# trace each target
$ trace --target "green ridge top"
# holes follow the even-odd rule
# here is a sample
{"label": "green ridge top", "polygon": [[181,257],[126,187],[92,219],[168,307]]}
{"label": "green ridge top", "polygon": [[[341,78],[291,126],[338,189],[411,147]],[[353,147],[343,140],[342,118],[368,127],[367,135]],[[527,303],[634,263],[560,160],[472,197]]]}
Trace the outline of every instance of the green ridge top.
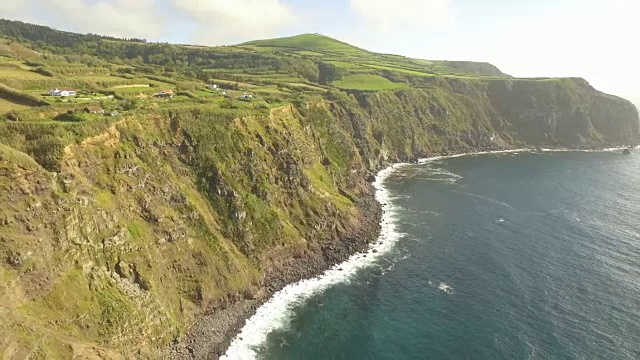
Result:
{"label": "green ridge top", "polygon": [[367,51],[349,44],[324,35],[315,33],[316,34],[304,34],[288,37],[252,41],[241,44],[261,47],[270,47],[307,50],[326,52],[342,53],[365,52]]}

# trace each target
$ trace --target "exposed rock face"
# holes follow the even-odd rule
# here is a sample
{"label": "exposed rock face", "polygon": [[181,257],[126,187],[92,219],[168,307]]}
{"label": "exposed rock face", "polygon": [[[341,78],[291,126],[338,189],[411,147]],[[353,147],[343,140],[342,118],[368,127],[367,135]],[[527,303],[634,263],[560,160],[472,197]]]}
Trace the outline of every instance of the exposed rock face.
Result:
{"label": "exposed rock face", "polygon": [[564,79],[538,82],[530,81],[492,81],[488,93],[493,103],[503,119],[510,125],[516,139],[531,145],[546,145],[572,147],[596,147],[608,145],[622,146],[637,141],[639,126],[637,119],[637,109],[629,101],[613,96],[604,94],[594,89],[583,79]]}
{"label": "exposed rock face", "polygon": [[319,101],[299,110],[289,106],[273,110],[270,115],[238,118],[232,113],[209,113],[198,108],[173,110],[126,119],[101,134],[65,148],[57,173],[49,173],[21,154],[0,157],[0,296],[3,300],[0,351],[7,356],[21,358],[35,352],[45,357],[159,357],[158,349],[184,334],[207,311],[213,316],[192,331],[215,339],[195,337],[175,349],[180,356],[219,354],[244,315],[284,284],[310,276],[360,250],[375,237],[380,210],[371,199],[372,174],[389,163],[412,161],[429,155],[530,146],[597,147],[636,144],[639,136],[638,111],[627,101],[599,93],[581,79],[538,81],[425,78],[421,88],[394,92],[333,94],[332,101]]}

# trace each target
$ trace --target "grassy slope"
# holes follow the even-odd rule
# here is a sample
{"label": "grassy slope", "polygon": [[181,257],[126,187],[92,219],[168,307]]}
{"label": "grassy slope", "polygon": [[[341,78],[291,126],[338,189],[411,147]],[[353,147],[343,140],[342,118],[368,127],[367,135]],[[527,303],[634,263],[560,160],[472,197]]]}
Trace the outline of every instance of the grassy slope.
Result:
{"label": "grassy slope", "polygon": [[314,54],[330,53],[346,55],[357,55],[369,52],[348,44],[320,34],[304,34],[290,37],[265,40],[252,41],[240,45],[245,45],[260,47],[267,47],[279,49],[289,49],[310,52]]}
{"label": "grassy slope", "polygon": [[372,74],[352,74],[344,77],[340,80],[334,82],[331,84],[341,89],[366,90],[388,90],[403,88],[406,84],[402,83],[395,83],[381,76]]}
{"label": "grassy slope", "polygon": [[[446,63],[371,53],[317,34],[252,42],[233,47],[216,48],[128,43],[110,39],[104,41],[150,52],[155,49],[172,54],[168,65],[159,65],[152,55],[146,58],[102,55],[88,46],[79,56],[72,47],[39,49],[32,43],[5,42],[0,68],[8,70],[0,81],[32,97],[54,86],[75,86],[88,100],[53,99],[51,105],[37,107],[1,100],[0,105],[20,121],[0,121],[0,170],[9,176],[0,177],[0,223],[3,239],[0,243],[0,297],[8,300],[0,310],[4,322],[0,323],[0,354],[68,358],[99,353],[130,355],[139,349],[152,358],[154,348],[183,333],[208,305],[253,293],[269,262],[301,254],[350,228],[355,208],[345,194],[357,198],[365,176],[386,162],[405,161],[428,153],[542,143],[577,144],[579,140],[619,139],[636,131],[623,102],[601,96],[578,79],[508,79],[503,75],[475,73],[469,70],[492,70],[483,65],[450,67]],[[86,104],[99,104],[108,111],[119,110],[121,115],[115,118],[80,113]],[[171,100],[152,98],[152,94],[163,87],[182,93]],[[565,131],[562,124],[585,125],[578,137]],[[211,81],[227,88],[227,95],[204,88]],[[246,91],[257,96],[251,103],[236,99]],[[31,78],[38,66],[54,75]],[[609,118],[623,124],[610,132]],[[561,125],[552,127],[549,117]]]}

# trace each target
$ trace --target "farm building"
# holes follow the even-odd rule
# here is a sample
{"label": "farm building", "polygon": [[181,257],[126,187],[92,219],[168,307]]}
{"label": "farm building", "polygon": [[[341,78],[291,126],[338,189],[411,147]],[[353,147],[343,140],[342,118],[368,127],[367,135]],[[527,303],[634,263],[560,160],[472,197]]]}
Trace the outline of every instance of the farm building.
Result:
{"label": "farm building", "polygon": [[49,94],[51,96],[62,96],[60,97],[75,96],[77,92],[73,89],[69,88],[53,88],[55,89],[50,89]]}
{"label": "farm building", "polygon": [[251,101],[253,99],[253,95],[245,93],[243,95],[239,97],[240,100],[249,101]]}
{"label": "farm building", "polygon": [[103,114],[105,113],[104,108],[103,110],[100,106],[92,105],[91,105],[86,107],[85,106],[84,110],[86,113],[95,114]]}
{"label": "farm building", "polygon": [[160,92],[155,95],[158,97],[168,97],[170,98],[174,96],[174,92],[171,90],[161,90]]}

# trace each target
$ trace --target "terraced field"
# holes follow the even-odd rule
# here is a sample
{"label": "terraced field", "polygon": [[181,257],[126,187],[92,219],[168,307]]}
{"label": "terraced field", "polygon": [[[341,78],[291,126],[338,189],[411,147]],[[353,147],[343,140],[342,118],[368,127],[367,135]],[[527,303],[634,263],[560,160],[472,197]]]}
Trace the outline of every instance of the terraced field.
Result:
{"label": "terraced field", "polygon": [[395,83],[379,75],[367,74],[356,74],[352,75],[349,75],[338,81],[331,83],[335,86],[342,89],[361,90],[389,90],[402,88],[407,85],[403,83]]}

